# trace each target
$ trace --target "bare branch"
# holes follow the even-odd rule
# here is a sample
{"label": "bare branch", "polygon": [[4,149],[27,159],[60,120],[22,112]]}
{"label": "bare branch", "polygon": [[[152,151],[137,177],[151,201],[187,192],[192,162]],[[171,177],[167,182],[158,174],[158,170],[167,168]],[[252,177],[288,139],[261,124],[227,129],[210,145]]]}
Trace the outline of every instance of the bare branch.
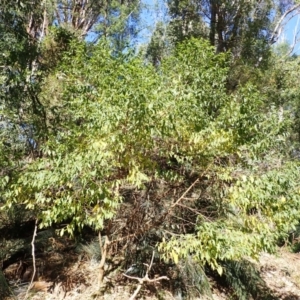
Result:
{"label": "bare branch", "polygon": [[28,294],[33,285],[33,281],[35,277],[36,273],[36,269],[35,254],[35,239],[37,232],[37,228],[38,220],[36,220],[35,223],[34,231],[31,244],[32,245],[32,249],[33,267],[33,272],[32,276],[31,281],[26,292],[24,299],[25,300],[28,298]]}
{"label": "bare branch", "polygon": [[105,241],[103,246],[102,241],[100,230],[98,235],[100,248],[101,252],[101,259],[99,267],[99,284],[100,286],[103,281],[104,273],[104,267],[106,259],[107,253],[107,249],[110,244],[110,242],[107,236],[105,236]]}
{"label": "bare branch", "polygon": [[151,269],[153,264],[154,256],[154,252],[153,250],[151,261],[149,266],[148,267],[148,273]]}
{"label": "bare branch", "polygon": [[193,188],[195,184],[199,182],[199,178],[198,177],[182,195],[176,202],[172,204],[168,211],[168,213],[183,199],[184,199],[188,192]]}
{"label": "bare branch", "polygon": [[148,264],[144,264],[147,266],[147,270],[145,275],[143,278],[130,276],[124,273],[122,274],[126,277],[130,279],[137,280],[139,283],[135,291],[129,300],[134,300],[138,294],[144,283],[147,282],[151,283],[156,282],[162,280],[168,280],[170,279],[166,276],[162,276],[152,279],[149,278],[149,273],[152,267],[154,258],[154,252],[153,250],[151,261],[149,265]]}

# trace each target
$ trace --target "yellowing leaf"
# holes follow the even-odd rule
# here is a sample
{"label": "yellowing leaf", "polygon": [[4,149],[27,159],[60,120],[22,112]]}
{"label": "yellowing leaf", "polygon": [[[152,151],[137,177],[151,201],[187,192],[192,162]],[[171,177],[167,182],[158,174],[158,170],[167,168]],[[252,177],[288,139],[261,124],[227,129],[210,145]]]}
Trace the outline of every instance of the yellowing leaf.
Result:
{"label": "yellowing leaf", "polygon": [[171,253],[173,259],[176,265],[178,263],[179,259],[178,255],[173,249]]}
{"label": "yellowing leaf", "polygon": [[218,274],[221,276],[223,273],[223,268],[220,266],[218,266],[217,269]]}

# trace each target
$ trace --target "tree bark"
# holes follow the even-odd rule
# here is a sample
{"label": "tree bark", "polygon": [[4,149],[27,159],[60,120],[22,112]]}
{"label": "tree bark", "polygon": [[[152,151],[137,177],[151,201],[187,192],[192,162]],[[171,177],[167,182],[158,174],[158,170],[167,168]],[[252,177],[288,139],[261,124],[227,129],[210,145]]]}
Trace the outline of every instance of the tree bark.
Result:
{"label": "tree bark", "polygon": [[210,35],[209,33],[210,44],[213,46],[215,46],[215,42],[216,24],[216,6],[215,1],[211,1],[210,8]]}

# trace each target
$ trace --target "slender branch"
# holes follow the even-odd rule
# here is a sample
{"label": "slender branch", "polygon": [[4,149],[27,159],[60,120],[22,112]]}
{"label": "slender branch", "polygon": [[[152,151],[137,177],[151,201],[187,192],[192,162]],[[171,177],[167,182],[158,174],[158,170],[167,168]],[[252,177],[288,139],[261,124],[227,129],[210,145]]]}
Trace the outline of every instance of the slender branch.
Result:
{"label": "slender branch", "polygon": [[105,241],[103,246],[102,244],[102,240],[100,230],[98,235],[100,248],[101,252],[101,259],[99,267],[99,284],[100,286],[103,281],[104,273],[104,267],[106,259],[107,253],[107,249],[110,244],[110,242],[107,236],[105,236]]}
{"label": "slender branch", "polygon": [[46,7],[44,7],[43,16],[43,21],[42,25],[41,32],[39,39],[40,42],[43,39],[47,32],[47,27],[48,23],[47,25],[48,20]]}
{"label": "slender branch", "polygon": [[31,281],[26,292],[24,299],[25,300],[28,298],[28,294],[33,285],[33,282],[36,274],[36,270],[35,253],[35,238],[37,233],[37,229],[38,221],[36,218],[35,224],[34,231],[31,244],[32,245],[32,249],[33,267],[33,272],[32,276]]}
{"label": "slender branch", "polygon": [[148,273],[151,269],[153,264],[154,256],[154,252],[153,250],[151,261],[149,266],[148,267]]}
{"label": "slender branch", "polygon": [[132,296],[131,296],[129,300],[134,300],[138,294],[142,286],[142,283],[140,283]]}
{"label": "slender branch", "polygon": [[139,283],[135,291],[129,300],[134,300],[138,294],[144,283],[147,282],[151,283],[159,281],[165,279],[165,280],[169,280],[170,279],[166,276],[161,276],[157,278],[151,279],[149,277],[149,273],[153,265],[154,257],[154,252],[153,250],[151,261],[149,265],[147,264],[143,264],[147,266],[147,270],[145,275],[143,278],[130,276],[124,273],[122,274],[126,277],[130,279],[137,280]]}
{"label": "slender branch", "polygon": [[199,182],[199,178],[197,178],[190,186],[182,195],[176,202],[171,205],[168,211],[168,213],[176,206],[177,206],[180,201],[184,199],[187,194],[195,185],[195,184]]}

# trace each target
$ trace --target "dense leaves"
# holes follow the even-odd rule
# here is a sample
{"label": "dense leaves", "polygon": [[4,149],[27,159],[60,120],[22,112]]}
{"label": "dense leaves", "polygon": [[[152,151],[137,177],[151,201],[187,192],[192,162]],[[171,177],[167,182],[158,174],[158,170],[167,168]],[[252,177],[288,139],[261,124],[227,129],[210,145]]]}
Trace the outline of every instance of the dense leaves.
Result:
{"label": "dense leaves", "polygon": [[[68,219],[72,221],[67,229],[70,233],[78,226],[90,225],[96,228],[103,228],[105,219],[113,218],[122,198],[119,190],[128,184],[142,189],[144,184],[152,180],[158,181],[183,182],[189,172],[205,176],[217,176],[221,190],[213,192],[215,197],[222,197],[223,217],[196,225],[196,235],[183,235],[188,242],[181,243],[205,258],[214,265],[218,259],[242,257],[246,255],[256,255],[265,248],[267,239],[262,239],[260,234],[246,233],[246,227],[261,227],[266,236],[265,227],[271,222],[278,224],[285,219],[285,215],[278,218],[272,211],[283,206],[272,207],[273,195],[266,194],[266,199],[260,199],[263,195],[257,186],[240,183],[240,177],[258,176],[249,183],[264,186],[269,180],[276,181],[267,189],[274,192],[276,197],[290,197],[282,192],[275,193],[280,186],[273,173],[270,180],[261,170],[272,168],[266,161],[270,152],[282,147],[284,122],[280,121],[275,107],[265,111],[263,97],[252,85],[246,86],[234,94],[228,95],[225,86],[227,71],[226,54],[215,55],[212,47],[202,40],[190,40],[179,47],[174,56],[165,61],[159,75],[152,66],[144,66],[142,61],[129,55],[114,57],[106,43],[99,43],[92,51],[81,42],[76,42],[71,53],[67,53],[57,70],[58,74],[64,74],[59,83],[60,89],[53,119],[54,124],[49,123],[49,127],[56,128],[43,147],[43,157],[29,164],[7,191],[7,203],[22,202],[30,209],[39,209],[42,227]],[[159,161],[174,158],[182,174],[175,169],[167,176]],[[229,234],[230,238],[224,238],[224,230],[229,231],[237,227],[230,216],[234,211],[240,219],[241,228],[237,228],[236,234]],[[264,225],[259,222],[258,216],[246,216],[251,209],[264,217],[270,218]],[[277,159],[279,165],[285,164],[280,157],[272,156],[273,162]],[[165,249],[176,249],[172,243],[178,240],[172,240]],[[247,194],[247,189],[254,192],[252,201]],[[216,251],[212,256],[211,243],[215,243]],[[294,203],[288,211],[289,215],[297,202],[295,197]],[[234,250],[228,251],[228,245],[235,245]],[[278,233],[288,229],[279,227]],[[196,239],[195,246],[189,238]]]}
{"label": "dense leaves", "polygon": [[[272,53],[268,39],[272,29],[270,15],[272,1],[262,1],[259,12],[256,3],[240,1],[237,8],[228,2],[222,6],[215,5],[214,17],[218,19],[222,16],[228,23],[205,25],[203,17],[196,9],[208,10],[211,1],[190,2],[188,7],[178,2],[169,1],[172,17],[170,24],[158,24],[148,48],[147,61],[130,49],[124,50],[123,37],[129,29],[126,19],[136,12],[136,2],[130,2],[127,7],[114,1],[107,8],[110,18],[100,19],[104,8],[97,2],[79,8],[77,14],[66,15],[62,4],[75,8],[72,1],[57,1],[60,10],[55,12],[48,6],[44,13],[53,12],[53,22],[42,35],[40,26],[34,35],[26,30],[27,6],[21,5],[15,17],[7,6],[0,15],[3,22],[0,26],[2,56],[0,120],[0,172],[1,206],[3,210],[27,209],[38,220],[40,228],[62,223],[60,234],[67,232],[72,235],[86,226],[105,233],[113,242],[122,244],[131,263],[134,244],[141,253],[139,257],[146,258],[154,248],[167,263],[199,262],[199,275],[206,266],[220,274],[231,272],[232,262],[252,257],[257,258],[262,251],[274,252],[278,239],[284,239],[297,223],[300,209],[299,164],[296,158],[298,154],[299,114],[297,74],[298,70],[298,57],[290,58],[278,48]],[[160,41],[167,26],[178,38],[172,49],[166,40]],[[92,27],[99,29],[96,43],[90,43],[82,39]],[[92,15],[90,20],[82,18],[83,11]],[[265,63],[256,60],[259,54],[264,54]],[[74,27],[61,26],[63,18]],[[122,24],[116,21],[121,14],[124,18]],[[176,18],[183,14],[191,19]],[[105,32],[110,28],[109,39]],[[215,38],[219,34],[224,40]]]}

